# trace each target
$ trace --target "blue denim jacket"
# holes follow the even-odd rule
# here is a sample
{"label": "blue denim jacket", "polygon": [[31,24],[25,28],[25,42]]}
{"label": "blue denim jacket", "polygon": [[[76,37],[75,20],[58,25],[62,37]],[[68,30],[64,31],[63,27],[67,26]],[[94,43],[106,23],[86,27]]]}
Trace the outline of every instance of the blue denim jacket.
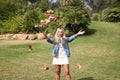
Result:
{"label": "blue denim jacket", "polygon": [[[70,57],[70,52],[68,44],[70,42],[78,36],[75,34],[69,37],[66,37],[66,43],[63,47],[66,53],[67,57]],[[48,38],[47,41],[52,44],[54,44],[53,49],[52,55],[53,57],[57,56],[59,48],[57,44],[56,46],[54,43],[54,40],[52,38]]]}

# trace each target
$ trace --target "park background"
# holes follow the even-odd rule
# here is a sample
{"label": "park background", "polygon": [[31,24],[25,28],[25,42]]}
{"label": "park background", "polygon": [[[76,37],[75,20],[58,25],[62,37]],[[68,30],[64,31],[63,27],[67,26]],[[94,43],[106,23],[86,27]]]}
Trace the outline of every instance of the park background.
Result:
{"label": "park background", "polygon": [[[51,54],[53,46],[47,43],[45,37],[38,39],[38,34],[42,35],[46,34],[50,34],[52,38],[56,30],[61,25],[65,30],[67,36],[74,34],[80,30],[84,30],[87,32],[83,35],[77,37],[74,41],[69,44],[71,53],[70,62],[70,68],[72,80],[120,80],[120,58],[119,60],[120,54],[120,26],[120,0],[55,0],[57,1],[51,0],[0,0],[0,32],[1,36],[0,45],[0,80],[54,80],[54,66],[50,63],[52,62],[52,58]],[[25,35],[34,34],[34,38],[30,39],[26,36],[25,40],[21,40],[18,38],[12,38],[10,37],[16,34],[20,34]],[[65,80],[64,72],[62,70],[61,75],[61,80]],[[80,69],[77,68],[77,64],[81,65]],[[49,70],[43,69],[48,65]],[[32,50],[30,50],[30,45],[32,46]],[[7,36],[9,38],[6,38],[6,34]]]}

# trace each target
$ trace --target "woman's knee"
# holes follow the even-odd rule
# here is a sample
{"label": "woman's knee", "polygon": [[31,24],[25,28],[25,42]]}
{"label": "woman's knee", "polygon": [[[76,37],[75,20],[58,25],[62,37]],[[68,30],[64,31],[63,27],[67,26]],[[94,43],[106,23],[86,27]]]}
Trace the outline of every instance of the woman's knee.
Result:
{"label": "woman's knee", "polygon": [[55,71],[56,75],[60,75],[60,70],[57,70]]}
{"label": "woman's knee", "polygon": [[70,72],[69,71],[65,71],[65,75],[70,75]]}
{"label": "woman's knee", "polygon": [[69,65],[67,63],[65,66],[64,64],[64,69],[65,75],[70,75],[69,69]]}
{"label": "woman's knee", "polygon": [[60,75],[61,70],[61,66],[60,65],[56,65],[55,68],[55,73],[58,75]]}

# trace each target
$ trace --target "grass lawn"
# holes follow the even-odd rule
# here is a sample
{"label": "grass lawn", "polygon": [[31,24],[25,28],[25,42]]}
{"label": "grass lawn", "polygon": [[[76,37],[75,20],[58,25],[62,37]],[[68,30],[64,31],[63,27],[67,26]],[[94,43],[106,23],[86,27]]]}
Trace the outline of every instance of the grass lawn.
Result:
{"label": "grass lawn", "polygon": [[[92,22],[89,27],[89,34],[85,34],[87,35],[77,37],[76,39],[69,44],[71,53],[70,62],[70,71],[72,79],[73,80],[120,80],[120,30],[120,23],[97,22],[96,22]],[[52,58],[51,54],[52,50],[52,45],[46,42],[46,40],[28,41],[8,40],[0,40],[0,80],[54,80],[54,67],[52,64]],[[28,49],[28,45],[32,43],[33,49],[34,50],[30,51]],[[61,76],[61,80],[65,80],[63,69],[62,68]],[[49,66],[49,70],[45,71],[43,70],[44,66]],[[79,70],[76,66],[77,62],[78,63],[82,66]]]}

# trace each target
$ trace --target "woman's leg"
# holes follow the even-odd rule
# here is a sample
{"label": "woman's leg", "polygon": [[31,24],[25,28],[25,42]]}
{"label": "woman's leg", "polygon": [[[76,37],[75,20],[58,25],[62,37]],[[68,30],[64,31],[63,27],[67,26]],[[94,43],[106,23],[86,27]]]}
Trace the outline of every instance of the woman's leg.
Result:
{"label": "woman's leg", "polygon": [[63,65],[63,66],[66,78],[66,80],[71,80],[71,78],[69,68],[69,64],[67,64]]}
{"label": "woman's leg", "polygon": [[55,80],[60,80],[60,75],[61,69],[61,65],[55,65]]}

